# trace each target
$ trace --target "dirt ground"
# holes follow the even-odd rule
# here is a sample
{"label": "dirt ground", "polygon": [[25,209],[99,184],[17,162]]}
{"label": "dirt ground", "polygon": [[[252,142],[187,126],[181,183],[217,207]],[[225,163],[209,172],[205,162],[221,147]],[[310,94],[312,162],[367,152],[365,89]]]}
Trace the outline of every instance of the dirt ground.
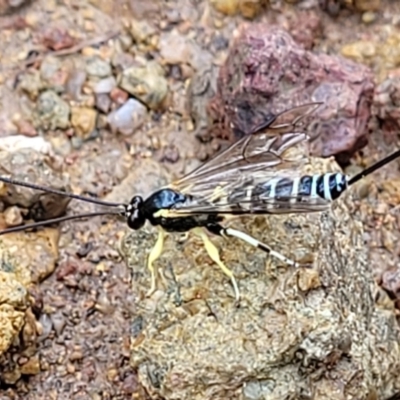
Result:
{"label": "dirt ground", "polygon": [[[0,64],[0,139],[12,134],[22,134],[27,137],[42,136],[53,146],[55,170],[66,172],[72,190],[77,193],[92,193],[113,201],[127,201],[136,193],[146,195],[170,178],[186,172],[218,147],[216,141],[203,145],[195,138],[193,125],[186,110],[186,87],[191,76],[211,59],[217,65],[223,63],[232,33],[245,18],[241,15],[225,15],[214,10],[208,0],[156,1],[59,0],[33,0],[14,8],[4,0],[0,4],[1,17]],[[17,348],[11,348],[6,367],[12,364],[21,367],[29,362],[32,368],[25,368],[20,378],[0,383],[0,399],[146,399],[137,382],[137,373],[129,366],[129,340],[136,308],[130,293],[130,272],[118,251],[118,243],[128,229],[122,221],[107,217],[63,224],[60,228],[59,252],[55,272],[40,283],[33,293],[40,308],[39,316],[40,330],[34,352],[21,354]],[[392,71],[399,71],[400,21],[400,4],[394,0],[382,0],[377,10],[372,10],[378,2],[369,2],[371,8],[361,12],[343,8],[335,18],[315,6],[313,10],[322,23],[315,49],[334,54],[343,54],[371,66],[379,83]],[[116,55],[122,49],[135,59],[156,60],[163,64],[168,91],[166,100],[138,113],[140,122],[131,121],[117,132],[104,122],[104,115],[111,111],[104,97],[94,96],[92,86],[79,85],[79,73],[71,80],[62,69],[72,60],[79,68],[84,58],[99,54],[117,70],[133,60]],[[399,282],[400,248],[399,175],[397,162],[376,173],[359,191],[364,197],[360,204],[365,216],[366,242],[371,248],[371,263],[377,280],[391,287],[394,300]],[[62,128],[62,116],[30,122],[26,116],[36,112],[32,105],[38,103],[38,93],[44,89],[36,85],[34,77],[26,78],[26,72],[39,66],[47,52],[55,52],[62,65],[48,65],[49,87],[69,87],[70,93],[82,86],[84,95],[78,102],[85,112],[77,111],[74,126]],[[387,155],[400,143],[398,133],[384,134],[375,130],[367,148],[353,158],[353,164],[366,165]],[[266,7],[257,19],[273,20],[286,28],[302,9],[301,5],[274,2],[276,10]],[[168,32],[173,29],[190,39],[190,46],[179,43],[168,44]],[[127,101],[127,91],[114,90],[111,96],[114,106]],[[70,208],[76,213],[93,208],[89,205],[73,201]],[[111,73],[98,71],[105,65],[97,64],[90,76],[103,78]],[[152,99],[162,96],[163,81],[155,85],[158,91]],[[374,51],[365,47],[366,42],[376,45]],[[128,125],[136,123],[139,127],[132,132]],[[96,123],[90,111],[96,109]],[[379,50],[392,45],[392,51]],[[303,1],[305,5],[313,5],[313,1]]]}

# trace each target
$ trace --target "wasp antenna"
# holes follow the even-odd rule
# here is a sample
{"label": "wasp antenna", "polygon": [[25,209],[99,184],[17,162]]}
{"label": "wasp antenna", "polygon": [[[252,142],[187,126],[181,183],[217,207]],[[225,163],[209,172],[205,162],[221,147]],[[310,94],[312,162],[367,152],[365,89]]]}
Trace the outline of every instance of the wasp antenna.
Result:
{"label": "wasp antenna", "polygon": [[108,211],[88,213],[67,216],[55,218],[24,225],[17,226],[4,229],[5,230],[0,230],[0,235],[2,235],[14,232],[25,231],[25,230],[37,228],[49,225],[66,221],[71,220],[85,218],[89,218],[97,216],[112,215],[122,215],[122,210],[113,212]]}
{"label": "wasp antenna", "polygon": [[51,193],[71,198],[94,204],[111,207],[125,206],[125,203],[117,203],[99,200],[89,197],[79,195],[43,186],[30,183],[9,178],[0,175],[0,181],[10,184],[29,188],[49,193]]}
{"label": "wasp antenna", "polygon": [[379,161],[348,180],[348,184],[349,186],[355,183],[374,172],[392,161],[399,157],[400,157],[400,149],[398,150],[387,157]]}

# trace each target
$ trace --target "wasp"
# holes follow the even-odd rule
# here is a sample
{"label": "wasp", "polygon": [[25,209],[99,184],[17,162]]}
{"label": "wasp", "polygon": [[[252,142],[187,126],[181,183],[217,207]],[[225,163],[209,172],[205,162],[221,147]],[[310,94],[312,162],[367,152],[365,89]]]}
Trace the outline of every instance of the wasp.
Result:
{"label": "wasp", "polygon": [[286,257],[269,246],[244,232],[224,225],[230,217],[258,215],[321,212],[328,209],[334,200],[338,198],[352,185],[400,156],[400,149],[352,177],[339,172],[299,176],[296,172],[308,159],[305,155],[295,158],[289,156],[290,150],[311,138],[302,128],[304,117],[312,114],[321,103],[309,103],[285,111],[269,118],[250,135],[245,136],[188,174],[145,198],[136,194],[128,204],[108,202],[1,176],[0,180],[8,184],[22,186],[112,208],[112,210],[83,214],[65,216],[0,230],[0,235],[75,219],[104,215],[116,214],[125,218],[128,227],[134,230],[140,230],[146,222],[159,228],[158,238],[148,257],[147,266],[151,276],[150,289],[146,295],[150,296],[156,289],[156,276],[154,264],[162,253],[164,240],[166,232],[184,232],[193,231],[200,237],[209,256],[230,279],[234,290],[236,301],[240,300],[240,291],[233,273],[222,261],[218,250],[209,237],[208,233],[227,238],[239,239],[290,266],[298,267],[299,263]]}

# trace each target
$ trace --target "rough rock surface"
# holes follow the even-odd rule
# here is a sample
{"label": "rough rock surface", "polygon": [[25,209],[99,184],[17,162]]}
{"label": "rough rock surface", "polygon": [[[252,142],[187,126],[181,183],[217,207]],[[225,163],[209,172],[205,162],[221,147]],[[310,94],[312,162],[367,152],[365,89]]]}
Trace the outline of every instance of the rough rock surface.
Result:
{"label": "rough rock surface", "polygon": [[[22,232],[5,235],[0,237],[0,363],[2,367],[0,373],[0,383],[13,384],[24,375],[36,374],[40,371],[38,358],[35,354],[37,347],[36,336],[40,328],[32,312],[35,302],[30,293],[33,284],[39,283],[53,272],[59,255],[58,250],[59,230],[52,228],[48,228],[37,232]],[[63,197],[41,193],[33,190],[2,183],[0,187],[0,200],[3,207],[8,207],[0,219],[1,230],[5,227],[20,224],[24,215],[37,220],[59,216],[70,202]],[[12,152],[0,151],[0,174],[8,176],[12,174],[13,178],[49,186],[60,189],[65,189],[65,181],[45,163],[46,156],[30,148]],[[14,353],[18,353],[21,357],[15,358]]]}
{"label": "rough rock surface", "polygon": [[[56,260],[58,256],[58,242],[59,234],[57,229],[47,228],[38,234],[32,233],[15,233],[1,237],[0,242],[0,361],[2,367],[0,373],[0,383],[13,384],[23,375],[32,375],[40,372],[38,358],[35,354],[37,349],[37,336],[41,328],[36,319],[32,310],[38,306],[30,293],[32,283],[37,283],[41,281],[54,271]],[[15,352],[23,357],[18,357],[19,361],[14,356]]]}
{"label": "rough rock surface", "polygon": [[[199,239],[191,234],[187,240],[168,236],[164,252],[156,265],[163,271],[158,280],[158,290],[149,298],[144,297],[151,280],[145,265],[148,252],[155,242],[156,234],[148,229],[129,233],[122,242],[121,251],[132,270],[133,292],[136,315],[132,323],[131,363],[139,371],[139,379],[153,399],[241,399],[245,400],[296,398],[323,399],[347,399],[386,398],[400,388],[399,370],[398,327],[392,311],[374,303],[375,287],[358,211],[350,193],[323,214],[259,217],[235,222],[235,226],[262,240],[276,250],[299,261],[312,263],[312,268],[292,269],[278,263],[261,252],[234,240],[230,242],[213,237],[213,241],[222,251],[223,261],[235,272],[242,295],[241,308],[235,308],[232,288],[227,277],[209,259]],[[333,170],[338,167],[327,160],[314,159],[304,172]]]}
{"label": "rough rock surface", "polygon": [[[65,179],[61,178],[46,162],[52,160],[47,160],[43,155],[31,149],[24,149],[14,152],[0,152],[0,174],[4,176],[11,176],[15,179],[25,181],[39,185],[50,186],[55,189],[62,190],[68,190],[68,186]],[[0,182],[0,200],[5,206],[16,205],[27,209],[30,217],[36,220],[41,220],[58,217],[64,213],[71,199],[52,194],[40,192],[30,189],[7,184]]]}
{"label": "rough rock surface", "polygon": [[385,135],[396,133],[398,133],[400,128],[400,76],[394,76],[388,78],[377,87],[375,91],[374,100],[373,104],[379,125]]}
{"label": "rough rock surface", "polygon": [[[25,311],[28,306],[28,293],[25,287],[19,282],[14,273],[1,270],[0,273],[0,319],[1,323],[0,348],[0,355],[4,353],[10,346],[15,338],[19,333],[23,325]],[[2,269],[6,267],[3,266]]]}
{"label": "rough rock surface", "polygon": [[207,108],[214,123],[210,136],[226,136],[232,140],[250,133],[269,116],[285,110],[290,107],[309,102],[324,102],[312,117],[313,121],[309,128],[316,138],[311,153],[322,156],[340,155],[344,162],[356,150],[366,143],[366,124],[369,118],[374,86],[372,73],[369,68],[337,56],[322,54],[314,54],[295,42],[287,32],[277,27],[260,24],[246,25],[241,26],[234,40],[227,58],[219,73],[217,94],[210,102]]}

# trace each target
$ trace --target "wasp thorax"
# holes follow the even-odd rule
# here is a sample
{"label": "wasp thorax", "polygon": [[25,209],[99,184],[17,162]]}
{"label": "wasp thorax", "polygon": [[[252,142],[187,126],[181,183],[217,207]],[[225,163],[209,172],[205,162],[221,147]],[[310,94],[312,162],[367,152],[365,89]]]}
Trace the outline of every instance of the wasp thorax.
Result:
{"label": "wasp thorax", "polygon": [[142,208],[143,204],[143,198],[140,196],[134,196],[130,202],[126,209],[127,221],[129,228],[136,230],[140,229],[145,223],[146,219]]}

